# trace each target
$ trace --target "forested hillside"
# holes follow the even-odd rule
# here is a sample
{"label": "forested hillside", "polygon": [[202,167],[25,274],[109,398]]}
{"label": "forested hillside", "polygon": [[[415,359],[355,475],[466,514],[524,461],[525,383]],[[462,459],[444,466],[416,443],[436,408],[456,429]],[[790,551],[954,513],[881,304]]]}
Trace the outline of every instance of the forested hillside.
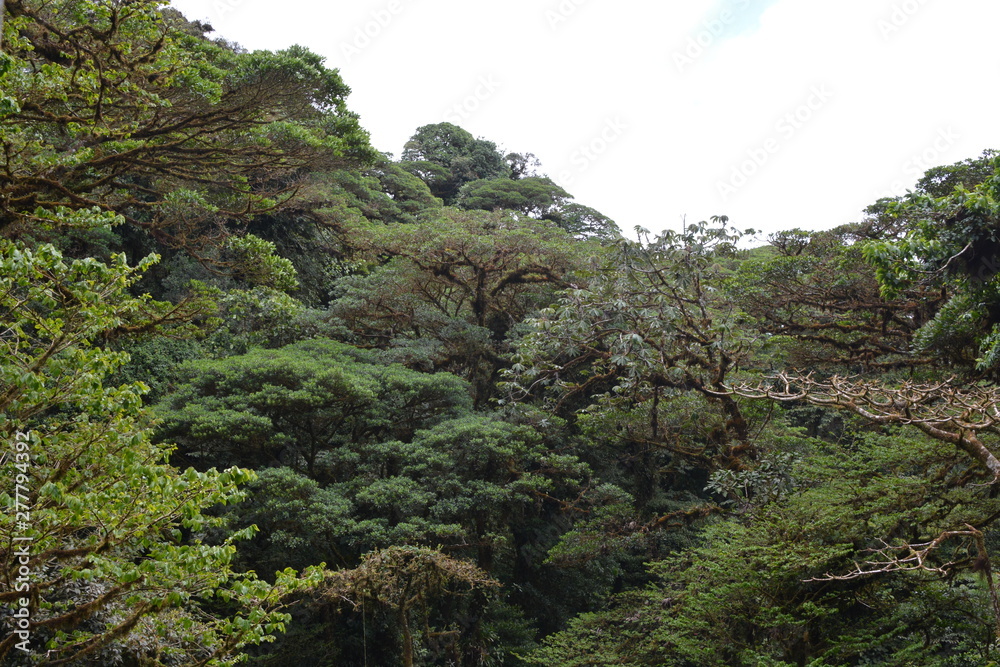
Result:
{"label": "forested hillside", "polygon": [[929,170],[908,196],[872,202],[863,219],[826,231],[787,230],[760,238],[722,215],[672,231],[628,233],[552,181],[533,154],[510,152],[449,122],[421,126],[395,156],[377,151],[350,106],[348,83],[307,48],[248,52],[154,0],[6,0],[0,72],[0,521],[0,663],[7,665],[410,665],[679,666],[989,665],[999,662],[1000,605],[991,558],[1000,548],[1000,409],[1000,157],[995,153]]}

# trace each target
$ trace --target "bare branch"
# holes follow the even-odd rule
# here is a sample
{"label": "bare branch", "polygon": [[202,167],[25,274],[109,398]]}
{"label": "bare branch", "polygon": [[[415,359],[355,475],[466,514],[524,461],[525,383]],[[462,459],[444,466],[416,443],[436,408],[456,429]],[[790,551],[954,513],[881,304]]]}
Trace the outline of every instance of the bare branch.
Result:
{"label": "bare branch", "polygon": [[756,385],[738,385],[726,388],[717,395],[736,395],[754,399],[765,399],[784,402],[804,401],[812,405],[847,410],[878,424],[911,425],[935,439],[952,444],[965,452],[990,472],[995,480],[1000,479],[1000,460],[980,439],[979,432],[995,432],[1000,424],[1000,388],[984,386],[956,386],[953,378],[934,383],[905,382],[895,387],[849,377],[834,376],[826,380],[817,380],[812,373],[801,375],[780,373]]}
{"label": "bare branch", "polygon": [[[963,530],[944,531],[937,538],[925,543],[894,546],[886,544],[882,549],[869,550],[879,556],[879,558],[855,564],[855,568],[847,574],[839,575],[828,573],[822,577],[809,579],[805,582],[836,581],[845,581],[880,574],[921,571],[946,576],[961,568],[967,568],[982,573],[986,580],[990,595],[996,633],[1000,637],[1000,598],[996,590],[992,569],[983,533],[972,525],[966,523]],[[946,542],[956,538],[970,538],[975,548],[975,559],[971,558],[970,545],[965,545],[963,550],[969,557],[940,564],[932,564],[931,559],[935,552]]]}
{"label": "bare branch", "polygon": [[836,575],[828,572],[821,577],[806,580],[807,582],[852,580],[860,577],[897,572],[922,571],[947,576],[963,561],[952,561],[937,565],[930,562],[930,557],[948,540],[961,537],[981,537],[982,533],[970,525],[966,525],[966,530],[944,531],[936,538],[926,543],[908,544],[894,546],[883,542],[884,546],[878,549],[869,549],[878,557],[861,563],[855,562],[853,570],[846,574]]}

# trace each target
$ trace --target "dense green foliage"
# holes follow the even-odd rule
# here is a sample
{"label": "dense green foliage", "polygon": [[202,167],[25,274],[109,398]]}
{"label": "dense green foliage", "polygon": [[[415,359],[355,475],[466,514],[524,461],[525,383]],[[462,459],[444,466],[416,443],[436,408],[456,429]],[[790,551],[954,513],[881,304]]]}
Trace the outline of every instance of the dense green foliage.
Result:
{"label": "dense green foliage", "polygon": [[[50,244],[28,249],[6,240],[0,243],[0,307],[6,315],[0,369],[0,433],[18,455],[2,469],[4,514],[0,526],[5,546],[2,566],[9,577],[0,597],[11,608],[30,608],[33,634],[5,634],[0,654],[44,650],[51,661],[113,663],[123,654],[172,662],[230,664],[227,655],[274,632],[289,618],[279,611],[283,597],[302,585],[290,570],[277,574],[272,585],[232,570],[236,540],[248,538],[254,529],[238,530],[216,545],[197,537],[219,521],[205,514],[206,508],[242,499],[238,486],[255,478],[253,472],[236,468],[180,471],[165,462],[170,449],[153,443],[141,405],[142,383],[115,386],[104,383],[108,374],[126,361],[127,356],[92,345],[96,338],[134,318],[148,304],[127,294],[139,270],[127,267],[119,255],[107,265],[92,259],[66,261]],[[31,587],[15,584],[12,572]]]}
{"label": "dense green foliage", "polygon": [[910,196],[872,203],[864,219],[829,231],[782,230],[757,248],[723,216],[627,241],[612,221],[551,182],[531,153],[511,153],[448,122],[419,127],[396,160],[373,149],[346,102],[348,86],[306,48],[250,53],[205,35],[207,28],[152,0],[7,0],[0,69],[0,498],[0,662],[15,665],[410,665],[681,666],[990,665],[999,661],[1000,601],[991,562],[998,545],[1000,297],[1000,162],[995,153],[929,170]]}

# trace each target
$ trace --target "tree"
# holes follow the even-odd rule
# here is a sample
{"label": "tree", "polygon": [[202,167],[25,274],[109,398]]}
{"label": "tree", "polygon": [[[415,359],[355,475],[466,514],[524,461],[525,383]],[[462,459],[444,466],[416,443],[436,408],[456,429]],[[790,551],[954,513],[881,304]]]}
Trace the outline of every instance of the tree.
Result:
{"label": "tree", "polygon": [[802,254],[810,245],[812,235],[808,232],[797,228],[790,230],[776,232],[768,236],[769,243],[783,256],[797,256]]}
{"label": "tree", "polygon": [[388,223],[397,222],[416,222],[419,214],[425,211],[431,211],[441,208],[442,204],[441,200],[433,196],[425,183],[417,177],[404,169],[397,163],[386,161],[372,169],[372,173],[379,179],[382,189],[387,195],[402,211],[395,219],[385,216],[381,219]]}
{"label": "tree", "polygon": [[1000,217],[1000,158],[993,158],[993,175],[970,190],[958,184],[953,192],[943,197],[915,194],[893,206],[889,213],[915,221],[903,238],[870,243],[864,247],[865,256],[876,268],[876,274],[884,294],[892,297],[916,286],[940,290],[949,297],[931,320],[923,324],[915,338],[917,348],[938,354],[954,364],[990,376],[995,375],[1000,358],[1000,244],[996,231]]}
{"label": "tree", "polygon": [[[362,219],[386,224],[419,222],[423,213],[439,211],[442,206],[441,201],[432,195],[426,184],[418,178],[395,163],[382,161],[370,169],[362,171],[346,169],[316,177],[316,198],[312,206],[318,221],[340,231]],[[351,212],[346,215],[340,211],[345,208]]]}
{"label": "tree", "polygon": [[155,0],[118,1],[100,0],[41,2],[37,0],[7,1],[6,48],[14,63],[2,77],[3,88],[16,98],[16,106],[4,119],[2,174],[0,178],[0,229],[11,235],[59,223],[58,210],[99,208],[124,214],[130,225],[146,230],[162,243],[194,249],[217,242],[230,223],[279,205],[292,193],[301,171],[374,159],[365,133],[344,102],[349,90],[336,72],[325,68],[320,57],[298,46],[278,53],[243,53],[205,39],[198,28]]}
{"label": "tree", "polygon": [[[471,415],[466,385],[447,373],[424,373],[378,362],[379,354],[328,341],[310,340],[275,350],[258,350],[232,358],[183,364],[177,376],[180,383],[156,408],[163,421],[161,436],[178,442],[178,457],[197,462],[202,467],[237,464],[284,471],[263,473],[253,488],[261,493],[228,512],[241,528],[253,524],[274,527],[258,540],[261,560],[250,561],[256,570],[274,566],[283,545],[294,554],[315,554],[316,560],[350,566],[362,552],[395,544],[461,544],[472,552],[480,566],[490,571],[497,542],[509,539],[511,524],[527,508],[565,487],[574,489],[583,473],[572,457],[554,455],[531,426],[510,424],[486,415]],[[290,517],[322,506],[324,528],[290,528]],[[282,535],[286,529],[304,546],[290,546]]]}
{"label": "tree", "polygon": [[1000,478],[1000,461],[985,439],[985,434],[1000,434],[1000,417],[994,408],[1000,401],[1000,391],[993,387],[973,385],[969,387],[958,386],[949,380],[927,383],[905,382],[896,387],[879,381],[868,381],[834,376],[826,380],[814,379],[811,374],[803,375],[780,374],[756,387],[743,385],[734,390],[736,394],[755,399],[768,399],[786,402],[803,401],[819,406],[850,411],[876,424],[894,424],[911,426],[931,437],[954,446],[964,452],[996,480]]}
{"label": "tree", "polygon": [[532,153],[520,153],[512,152],[505,155],[505,160],[510,170],[510,178],[516,180],[522,178],[539,176],[535,169],[541,166],[540,160]]}
{"label": "tree", "polygon": [[350,243],[368,258],[391,257],[389,261],[368,274],[348,277],[336,285],[341,294],[331,311],[355,334],[360,345],[409,349],[417,359],[430,357],[435,365],[469,379],[480,404],[492,394],[496,371],[505,364],[503,354],[509,332],[529,313],[547,304],[554,288],[561,286],[590,246],[576,242],[552,223],[524,218],[509,212],[462,211],[445,207],[440,214],[417,225],[355,228]]}
{"label": "tree", "polygon": [[466,209],[495,210],[502,209],[516,211],[524,215],[538,219],[547,218],[572,196],[547,178],[541,177],[525,177],[516,180],[508,179],[482,179],[466,183],[459,191],[456,203],[458,207]]}
{"label": "tree", "polygon": [[324,562],[334,569],[355,566],[360,555],[374,546],[357,538],[359,533],[352,499],[335,486],[323,486],[318,482],[289,468],[261,468],[256,473],[257,478],[246,486],[246,496],[242,501],[225,508],[226,524],[236,531],[252,525],[260,529],[254,538],[240,544],[236,561],[243,569],[264,572],[275,572],[287,567],[301,569]]}
{"label": "tree", "polygon": [[358,465],[353,476],[340,487],[344,496],[352,499],[359,517],[359,526],[368,526],[374,546],[383,547],[393,544],[450,544],[453,551],[463,551],[488,573],[501,568],[495,559],[507,549],[520,546],[515,535],[518,524],[542,505],[559,504],[557,499],[577,494],[587,471],[573,456],[554,452],[538,431],[529,425],[513,425],[490,415],[474,415],[445,421],[417,433],[407,442],[383,442],[362,448],[364,462]]}
{"label": "tree", "polygon": [[466,209],[514,211],[533,218],[551,221],[576,238],[582,240],[591,238],[606,242],[612,242],[621,239],[620,231],[611,219],[592,208],[570,201],[571,195],[555,184],[547,177],[522,177],[517,179],[496,178],[472,181],[462,186],[457,197],[456,206]]}
{"label": "tree", "polygon": [[914,338],[921,325],[930,320],[942,303],[941,291],[915,285],[892,298],[882,296],[873,267],[865,261],[861,244],[854,242],[852,229],[809,234],[796,230],[771,235],[772,247],[758,249],[740,262],[726,286],[728,298],[755,319],[755,327],[769,335],[785,355],[783,362],[797,367],[824,368],[845,372],[921,367],[936,363],[933,355],[912,355]]}
{"label": "tree", "polygon": [[[932,319],[915,318],[914,344],[918,351],[945,354],[945,361],[972,375],[970,350],[978,351],[977,369],[982,377],[993,377],[998,307],[995,263],[1000,255],[1000,244],[994,239],[996,222],[1000,217],[1000,168],[971,191],[959,183],[951,194],[939,198],[917,193],[886,207],[886,213],[912,223],[905,233],[861,246],[865,256],[874,264],[881,291],[889,300],[911,295],[917,290],[938,291],[943,302]],[[781,372],[757,385],[735,385],[730,392],[749,398],[801,403],[855,413],[871,424],[909,427],[950,446],[965,456],[970,469],[955,486],[967,487],[981,477],[988,486],[1000,479],[1000,459],[995,451],[997,393],[991,382],[945,379],[896,381],[891,378],[825,377],[810,373]],[[951,578],[970,567],[985,574],[995,626],[1000,628],[1000,597],[996,591],[984,531],[996,520],[993,514],[966,521],[958,520],[938,526],[934,535],[923,531],[895,543],[884,542],[862,565],[857,563],[847,572],[826,574],[826,580],[852,580],[878,574],[919,571]],[[940,188],[953,176],[961,181],[970,170],[941,168],[926,178],[927,188]],[[975,557],[947,559],[955,548],[974,553]]]}
{"label": "tree", "polygon": [[406,143],[402,155],[402,166],[413,171],[427,183],[434,195],[442,199],[446,205],[454,205],[461,186],[465,183],[479,179],[491,179],[510,176],[510,168],[495,143],[484,139],[476,139],[467,131],[451,123],[443,122],[420,127]]}
{"label": "tree", "polygon": [[522,410],[568,420],[573,452],[592,467],[596,483],[585,495],[595,509],[572,518],[548,557],[553,564],[618,570],[612,582],[616,587],[643,581],[641,564],[689,543],[698,525],[723,510],[705,488],[712,472],[723,469],[746,475],[757,469],[766,442],[760,434],[770,415],[718,390],[753,365],[760,343],[745,316],[726,299],[722,287],[737,256],[736,243],[742,235],[717,218],[640,242],[621,241],[590,274],[586,285],[563,289],[557,302],[528,321],[509,370],[504,371],[503,400],[515,414]]}
{"label": "tree", "polygon": [[933,197],[945,197],[950,195],[957,189],[972,190],[992,177],[995,171],[996,159],[1000,153],[994,149],[986,149],[978,158],[972,158],[950,165],[939,166],[928,169],[917,183],[915,190]]}
{"label": "tree", "polygon": [[[722,426],[705,444],[723,444],[731,465],[754,450],[748,422],[737,401],[722,392],[728,377],[748,362],[755,335],[742,329],[739,311],[719,298],[718,287],[725,272],[719,262],[731,255],[740,236],[721,220],[688,225],[682,234],[668,231],[648,244],[623,242],[618,253],[591,279],[589,287],[564,290],[557,306],[545,309],[531,321],[532,330],[521,342],[507,386],[511,400],[523,400],[533,395],[547,396],[555,411],[568,404],[593,414],[627,405],[646,416],[631,437],[637,445],[670,448],[669,441],[687,442],[661,427],[661,402],[681,400],[686,392],[693,392],[723,411]],[[712,447],[683,444],[677,449],[700,457]]]}
{"label": "tree", "polygon": [[156,409],[164,421],[160,437],[178,442],[178,455],[201,465],[243,465],[253,467],[289,467],[321,481],[342,481],[352,475],[356,447],[366,442],[409,437],[413,432],[468,409],[466,384],[448,373],[420,373],[395,364],[383,364],[375,353],[322,339],[304,341],[273,350],[254,350],[240,356],[182,364],[177,373],[178,386]]}
{"label": "tree", "polygon": [[[795,485],[785,493],[756,499],[751,508],[737,509],[703,526],[694,544],[648,564],[652,582],[614,597],[602,611],[579,615],[566,630],[545,638],[542,649],[529,656],[529,664],[563,667],[591,665],[737,666],[778,665],[935,665],[987,664],[996,657],[997,641],[991,611],[991,586],[977,574],[982,566],[973,540],[957,535],[926,558],[927,570],[851,578],[828,578],[825,573],[852,572],[855,562],[874,558],[889,545],[908,556],[906,545],[936,538],[953,525],[975,524],[983,531],[1000,506],[988,486],[967,483],[976,476],[967,458],[947,444],[914,432],[875,432],[860,418],[852,422],[852,436],[839,442],[811,439],[787,427],[779,416],[769,427],[771,437],[780,436],[785,452],[799,455],[786,471]],[[948,577],[930,576],[932,567],[948,568]]]}
{"label": "tree", "polygon": [[170,447],[151,443],[147,415],[141,410],[142,383],[109,387],[104,379],[127,359],[98,345],[100,337],[140,317],[150,304],[128,293],[151,258],[132,269],[119,254],[107,265],[92,259],[67,261],[49,244],[32,249],[0,240],[0,308],[6,315],[0,338],[0,433],[16,455],[0,471],[0,500],[10,509],[0,517],[0,601],[22,615],[6,617],[0,657],[11,661],[21,651],[45,652],[45,664],[112,663],[124,656],[136,661],[182,661],[188,664],[232,664],[244,646],[265,640],[289,618],[281,610],[283,597],[311,579],[299,581],[291,570],[277,574],[273,585],[233,570],[234,541],[248,537],[252,529],[228,535],[214,545],[202,541],[203,532],[218,522],[205,513],[206,507],[238,501],[242,496],[238,486],[253,479],[253,473],[238,469],[181,472],[165,462]]}
{"label": "tree", "polygon": [[[404,546],[443,550],[452,558],[462,558],[506,582],[541,575],[521,554],[540,549],[538,537],[522,526],[557,513],[583,492],[589,472],[573,455],[555,451],[551,437],[532,424],[511,424],[494,415],[470,414],[465,384],[443,373],[422,373],[379,362],[385,354],[314,339],[283,348],[184,366],[178,378],[184,382],[161,402],[162,433],[180,443],[180,453],[206,466],[233,461],[267,467],[249,487],[246,499],[222,511],[231,530],[257,525],[260,535],[240,546],[237,563],[263,573],[279,565],[305,566],[325,562],[350,571],[377,552]],[[476,636],[507,612],[478,595],[460,605],[467,622],[462,632],[449,628],[441,640],[447,644],[470,632]],[[310,597],[302,632],[356,643],[360,637],[349,621],[332,625]],[[422,613],[443,619],[459,613],[446,604],[424,600]],[[404,622],[394,610],[387,637]],[[483,646],[466,637],[481,652]],[[514,622],[525,623],[516,612]]]}
{"label": "tree", "polygon": [[[497,584],[487,574],[469,563],[451,558],[441,552],[425,548],[395,547],[367,555],[359,568],[332,573],[324,584],[323,595],[339,607],[346,602],[364,613],[364,601],[391,609],[402,633],[401,661],[404,667],[414,666],[414,635],[411,618],[418,609],[423,611],[423,625],[428,626],[427,610],[429,601],[437,597],[461,595],[461,587],[473,590],[494,588]],[[461,635],[461,628],[447,632],[437,632],[438,635]],[[431,641],[431,636],[425,636],[424,641]]]}
{"label": "tree", "polygon": [[387,224],[407,223],[413,224],[440,211],[442,205],[441,200],[433,196],[425,183],[395,163],[382,159],[369,169],[346,169],[311,173],[302,179],[294,199],[277,210],[257,215],[246,225],[246,230],[273,243],[281,257],[287,258],[296,268],[300,284],[294,295],[310,306],[324,306],[329,302],[333,285],[340,278],[354,269],[350,248],[345,240],[345,230],[372,222]]}
{"label": "tree", "polygon": [[615,222],[595,209],[573,202],[569,202],[550,212],[545,216],[574,237],[580,239],[593,238],[608,244],[621,239],[621,233]]}

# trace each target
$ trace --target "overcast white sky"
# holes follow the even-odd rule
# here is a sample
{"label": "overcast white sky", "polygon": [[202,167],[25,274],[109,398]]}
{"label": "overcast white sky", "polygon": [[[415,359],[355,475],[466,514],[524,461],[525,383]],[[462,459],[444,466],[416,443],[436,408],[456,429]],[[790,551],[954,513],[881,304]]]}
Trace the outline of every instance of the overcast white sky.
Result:
{"label": "overcast white sky", "polygon": [[281,49],[297,42],[323,55],[353,89],[348,106],[359,114],[377,149],[399,155],[405,142],[419,126],[448,120],[509,150],[536,153],[545,171],[583,203],[610,215],[626,233],[638,225],[657,231],[714,215],[727,215],[736,226],[770,232],[788,228],[823,229],[860,219],[862,209],[882,195],[906,193],[926,167],[959,161],[1000,145],[997,31],[1000,3],[995,0],[472,0],[356,0],[348,3],[305,0],[175,0],[171,4],[192,19],[208,20],[219,35],[250,49]]}

